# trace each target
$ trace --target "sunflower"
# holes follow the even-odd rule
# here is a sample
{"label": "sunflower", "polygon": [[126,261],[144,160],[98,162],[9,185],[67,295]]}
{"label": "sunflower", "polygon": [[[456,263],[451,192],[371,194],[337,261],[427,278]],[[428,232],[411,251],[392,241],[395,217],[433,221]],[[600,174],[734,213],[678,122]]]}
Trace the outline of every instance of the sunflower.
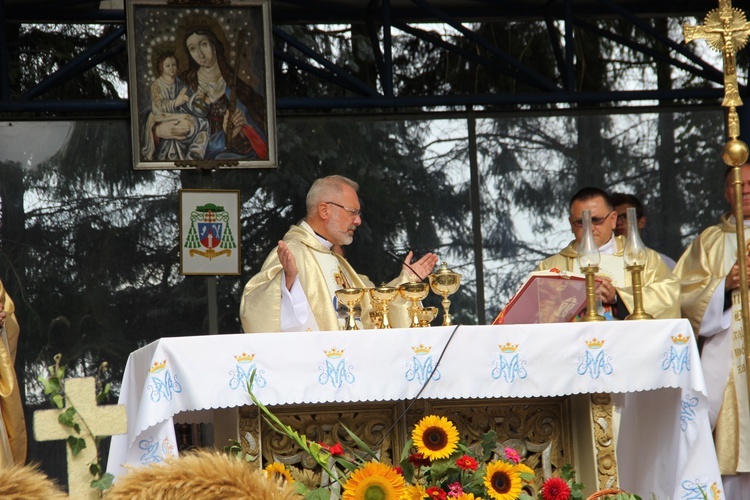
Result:
{"label": "sunflower", "polygon": [[272,479],[277,479],[282,478],[288,483],[293,483],[294,481],[290,472],[282,463],[276,462],[271,462],[266,466],[264,470],[264,474],[267,478]]}
{"label": "sunflower", "polygon": [[399,500],[406,491],[405,485],[403,481],[403,477],[398,474],[393,467],[376,461],[372,461],[353,472],[344,485],[344,492],[341,500]]}
{"label": "sunflower", "polygon": [[535,474],[534,470],[522,463],[519,463],[515,465],[515,469],[519,474],[526,473],[533,475]]}
{"label": "sunflower", "polygon": [[496,461],[487,465],[484,484],[490,497],[496,500],[516,500],[521,493],[521,481],[520,474],[514,465],[508,463],[503,461]]}
{"label": "sunflower", "polygon": [[412,439],[418,451],[431,460],[447,458],[456,450],[459,437],[457,429],[449,420],[444,417],[430,415],[423,418],[415,427],[412,433]]}
{"label": "sunflower", "polygon": [[406,486],[405,491],[400,498],[400,500],[422,500],[428,497],[427,496],[426,489],[421,485],[410,485]]}

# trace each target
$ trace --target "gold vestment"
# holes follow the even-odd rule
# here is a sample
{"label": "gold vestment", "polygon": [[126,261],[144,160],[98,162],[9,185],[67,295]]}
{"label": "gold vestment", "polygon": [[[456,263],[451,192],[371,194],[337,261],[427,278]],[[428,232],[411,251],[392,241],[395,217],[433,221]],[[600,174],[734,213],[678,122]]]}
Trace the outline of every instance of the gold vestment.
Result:
{"label": "gold vestment", "polygon": [[[734,238],[736,233],[736,226],[729,213],[721,216],[720,223],[705,230],[691,244],[679,260],[674,271],[681,280],[682,287],[681,296],[682,315],[689,320],[696,334],[702,332],[701,327],[709,305],[714,294],[721,290],[717,290],[730,270],[726,262],[735,262],[736,246],[727,249],[727,237]],[[702,356],[711,406],[720,408],[715,420],[714,438],[722,476],[736,474],[739,455],[740,432],[750,432],[750,429],[739,429],[740,417],[737,406],[738,395],[735,385],[730,347],[724,347],[725,352],[718,352],[713,347],[722,345],[721,336],[731,335],[731,327],[715,332],[710,332],[703,349]],[[723,389],[710,383],[711,380],[727,380],[726,385]],[[733,254],[728,257],[727,250]],[[718,378],[717,373],[725,376]]]}
{"label": "gold vestment", "polygon": [[[322,252],[335,255],[341,268],[347,276],[350,287],[357,288],[374,287],[373,283],[365,276],[357,274],[345,258],[328,249],[312,234],[303,227],[295,225],[290,228],[283,239],[293,254],[299,271],[298,278],[314,316],[321,331],[334,331],[340,329],[338,317],[332,305],[332,297],[315,253]],[[244,331],[248,333],[279,332],[281,328],[281,292],[283,270],[275,248],[265,260],[260,272],[251,278],[245,286],[240,309],[240,315]],[[409,325],[406,310],[406,303],[401,299],[396,299],[391,303],[389,316],[391,324],[395,327],[405,327]],[[372,323],[369,319],[369,313],[372,309],[369,297],[366,293],[361,302],[362,308],[361,319],[365,328],[372,328]],[[404,271],[396,278],[387,285],[394,286],[408,281],[408,275]]]}
{"label": "gold vestment", "polygon": [[[643,293],[643,305],[646,312],[657,319],[680,318],[679,302],[680,284],[679,280],[669,269],[659,254],[653,250],[647,248],[647,261],[642,273]],[[539,264],[536,270],[548,270],[554,268],[570,272],[581,273],[576,263],[577,253],[575,240],[571,243],[557,254],[546,259]],[[617,294],[631,313],[634,305],[630,273],[625,272],[625,280],[626,286],[617,287]],[[622,257],[624,248],[625,240],[623,236],[616,236],[614,240],[615,248],[614,256]]]}
{"label": "gold vestment", "polygon": [[[5,342],[0,339],[0,414],[5,427],[5,435],[0,436],[1,440],[7,440],[12,456],[0,455],[0,467],[6,467],[15,463],[21,465],[25,464],[27,452],[27,439],[25,421],[17,378],[15,373],[14,364],[19,334],[19,327],[15,315],[15,307],[13,301],[6,292],[1,281],[0,284],[0,300],[7,315],[4,322],[4,328],[8,343],[7,348]],[[0,445],[0,450],[4,449]]]}

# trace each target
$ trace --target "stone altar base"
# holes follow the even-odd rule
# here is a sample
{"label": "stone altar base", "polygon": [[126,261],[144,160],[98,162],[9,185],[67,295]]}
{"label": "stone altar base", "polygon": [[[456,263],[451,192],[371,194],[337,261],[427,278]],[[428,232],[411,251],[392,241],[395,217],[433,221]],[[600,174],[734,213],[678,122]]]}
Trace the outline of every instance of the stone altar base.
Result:
{"label": "stone altar base", "polygon": [[[379,453],[383,460],[397,463],[414,425],[425,415],[432,414],[444,416],[453,422],[469,446],[480,443],[482,434],[493,428],[498,434],[500,447],[513,447],[537,474],[530,493],[536,496],[544,480],[568,463],[575,467],[579,478],[586,486],[586,495],[603,488],[616,487],[618,483],[612,420],[612,407],[608,393],[551,398],[448,400],[418,400],[408,408],[405,402],[386,402],[276,406],[271,409],[282,421],[309,439],[331,445],[340,441],[347,450],[356,450],[356,445],[343,428],[342,423]],[[214,420],[216,444],[225,443],[228,438],[238,440],[260,469],[272,460],[299,468],[319,482],[322,474],[312,459],[289,439],[272,431],[261,418],[255,405],[223,410],[227,415]],[[404,418],[396,422],[400,414],[405,414]]]}

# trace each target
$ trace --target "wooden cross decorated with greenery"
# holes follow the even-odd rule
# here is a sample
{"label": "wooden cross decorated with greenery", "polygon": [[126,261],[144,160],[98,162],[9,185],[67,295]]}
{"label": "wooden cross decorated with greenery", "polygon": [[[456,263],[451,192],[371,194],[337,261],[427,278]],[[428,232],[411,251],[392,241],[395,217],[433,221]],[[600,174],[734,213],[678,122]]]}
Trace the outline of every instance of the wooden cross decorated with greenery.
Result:
{"label": "wooden cross decorated with greenery", "polygon": [[66,379],[62,387],[63,368],[57,364],[50,368],[51,378],[40,377],[40,381],[44,384],[46,393],[59,409],[41,410],[34,413],[34,430],[35,438],[40,441],[57,440],[66,440],[69,492],[70,498],[83,499],[95,499],[100,497],[100,492],[111,487],[112,476],[104,473],[101,467],[98,453],[100,441],[103,437],[127,433],[126,414],[124,405],[97,406],[96,379],[92,377]]}

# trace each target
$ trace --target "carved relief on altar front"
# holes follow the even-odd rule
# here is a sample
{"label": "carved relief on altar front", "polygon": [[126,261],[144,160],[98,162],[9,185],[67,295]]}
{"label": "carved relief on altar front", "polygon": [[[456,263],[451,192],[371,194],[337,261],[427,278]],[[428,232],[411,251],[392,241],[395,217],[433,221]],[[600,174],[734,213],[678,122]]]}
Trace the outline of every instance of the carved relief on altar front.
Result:
{"label": "carved relief on altar front", "polygon": [[599,488],[604,489],[617,487],[618,483],[617,468],[617,464],[615,452],[615,444],[613,428],[613,409],[610,394],[591,394],[591,400],[592,406],[591,408],[594,426],[594,438]]}
{"label": "carved relief on altar front", "polygon": [[[370,404],[364,405],[351,404],[341,405],[289,406],[271,408],[275,415],[284,423],[306,437],[308,441],[320,442],[330,446],[338,442],[348,450],[357,450],[358,446],[345,430],[344,425],[348,428],[379,455],[379,460],[392,463],[394,443],[402,433],[397,430],[386,434],[398,415],[399,403]],[[259,468],[270,462],[279,462],[292,467],[293,474],[298,473],[305,478],[295,477],[307,484],[321,484],[321,479],[326,483],[315,461],[291,439],[272,430],[264,420],[259,420],[257,408],[249,406],[240,409],[240,434],[244,451],[252,454],[251,446],[253,442],[259,443]]]}

